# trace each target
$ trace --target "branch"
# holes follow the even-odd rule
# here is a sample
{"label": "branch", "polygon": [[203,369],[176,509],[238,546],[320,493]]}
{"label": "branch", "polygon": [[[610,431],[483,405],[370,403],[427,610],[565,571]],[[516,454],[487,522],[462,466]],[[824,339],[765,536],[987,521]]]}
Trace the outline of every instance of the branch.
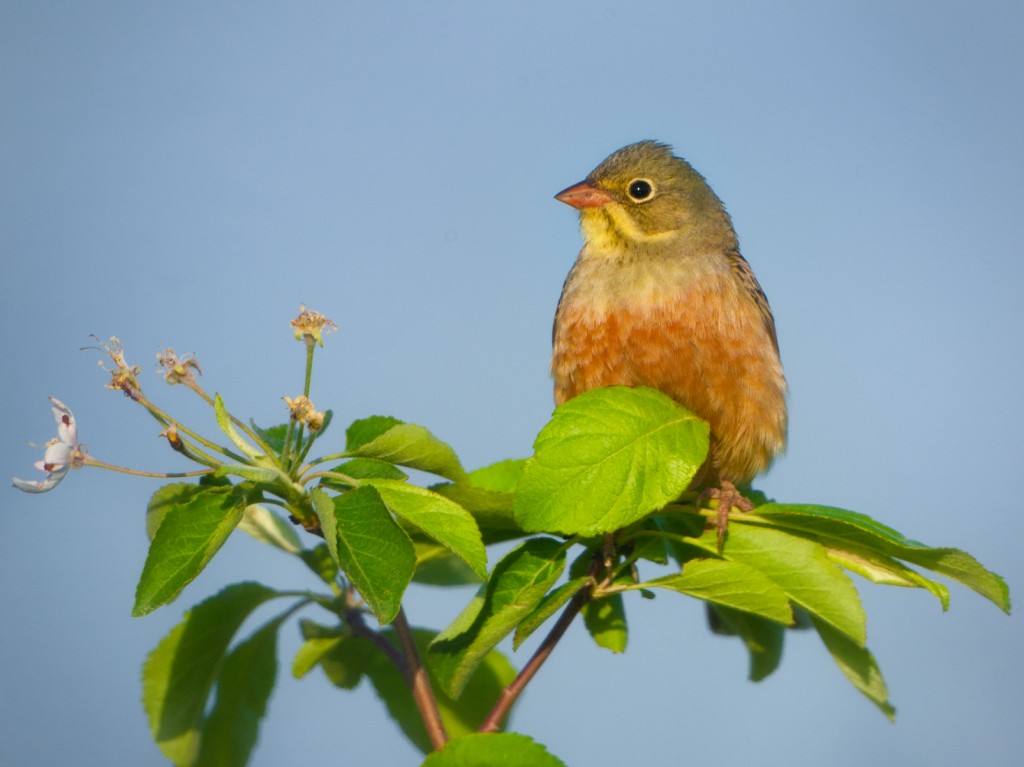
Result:
{"label": "branch", "polygon": [[[499,731],[513,704],[550,655],[565,632],[583,607],[592,597],[594,586],[586,586],[575,594],[549,633],[533,655],[517,676],[502,692],[490,713],[478,729],[479,732],[495,732]],[[591,566],[591,576],[595,574],[601,563],[600,558],[596,558]]]}
{"label": "branch", "polygon": [[408,677],[408,667],[405,659],[396,647],[384,635],[368,626],[365,621],[362,613],[358,608],[348,607],[345,611],[345,620],[354,635],[363,638],[370,642],[381,651],[403,676]]}
{"label": "branch", "polygon": [[401,609],[392,624],[401,644],[401,652],[384,634],[367,626],[360,609],[350,607],[345,610],[345,619],[353,634],[370,642],[381,651],[403,676],[407,682],[433,748],[438,751],[447,743],[448,737],[441,718],[428,676],[422,662],[403,609]]}
{"label": "branch", "polygon": [[393,625],[399,638],[404,656],[405,673],[422,720],[434,750],[439,750],[447,743],[448,739],[427,672],[422,663],[415,640],[404,613],[404,608],[400,608]]}

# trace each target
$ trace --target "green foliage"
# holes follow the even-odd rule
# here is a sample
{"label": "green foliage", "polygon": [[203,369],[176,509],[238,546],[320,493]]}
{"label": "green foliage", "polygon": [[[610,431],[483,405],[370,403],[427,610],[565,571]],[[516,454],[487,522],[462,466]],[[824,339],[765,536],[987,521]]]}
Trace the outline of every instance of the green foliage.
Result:
{"label": "green foliage", "polygon": [[421,767],[479,767],[484,764],[490,767],[565,767],[564,763],[550,754],[544,747],[525,736],[513,733],[478,734],[479,733],[452,740],[442,751],[431,754],[423,763]]}
{"label": "green foliage", "polygon": [[[784,625],[791,625],[794,621],[787,592],[761,571],[742,562],[723,559],[710,558],[692,560],[680,573],[661,577],[644,583],[642,587],[667,589],[756,616],[760,616]],[[633,585],[630,589],[640,589],[640,585]]]}
{"label": "green foliage", "polygon": [[216,394],[214,401],[215,416],[219,427],[230,440],[247,458],[259,461],[266,456],[242,436],[235,427],[220,394]]}
{"label": "green foliage", "polygon": [[521,459],[508,459],[471,471],[468,476],[469,481],[474,487],[497,493],[510,494],[515,493],[525,462]]}
{"label": "green foliage", "polygon": [[247,507],[237,528],[243,531],[260,541],[291,554],[299,553],[302,548],[302,544],[293,524],[286,521],[263,505],[254,504]]}
{"label": "green foliage", "polygon": [[[289,401],[291,421],[262,430],[231,415],[221,396],[207,397],[229,445],[222,448],[185,430],[169,429],[168,440],[204,467],[199,484],[174,483],[155,491],[146,514],[150,545],[132,612],[141,616],[171,602],[200,573],[235,529],[306,564],[317,592],[278,592],[251,581],[234,585],[193,607],[149,655],[143,671],[143,702],[155,742],[174,765],[246,765],[275,684],[279,633],[297,610],[309,607],[327,622],[299,621],[303,642],[290,666],[297,679],[319,668],[339,690],[352,690],[366,678],[402,732],[426,754],[427,767],[559,765],[563,764],[526,736],[498,733],[518,697],[573,620],[580,618],[598,647],[624,653],[629,639],[628,611],[638,595],[671,609],[681,595],[705,602],[714,632],[739,639],[748,650],[750,679],[760,681],[779,668],[787,629],[813,629],[846,678],[888,717],[895,715],[880,669],[866,645],[866,617],[850,572],[877,584],[923,589],[948,608],[950,590],[921,569],[960,582],[1009,612],[1006,583],[964,551],[923,545],[862,514],[824,506],[776,504],[749,490],[753,511],[731,514],[723,546],[714,525],[718,509],[699,506],[690,485],[708,455],[708,425],[664,395],[651,389],[615,387],[588,392],[559,407],[536,439],[534,456],[466,471],[452,448],[423,427],[383,415],[355,420],[346,430],[343,450],[309,459],[311,446],[324,443],[332,412],[316,413],[308,399],[306,395]],[[409,628],[401,605],[412,580],[443,587],[478,584],[477,592],[454,622],[439,630]],[[289,598],[291,606],[239,639],[242,626],[265,602]],[[514,650],[544,634],[520,675],[496,646],[509,637]],[[410,483],[409,468],[441,478],[429,488]],[[496,543],[506,552],[488,574],[487,547]],[[307,340],[307,367],[321,327],[297,332]]]}
{"label": "green foliage", "polygon": [[151,497],[147,507],[146,520],[146,530],[148,538],[152,541],[157,530],[168,512],[177,507],[187,505],[191,500],[204,491],[204,486],[198,484],[178,483],[173,483],[164,486],[157,490]]}
{"label": "green foliage", "polygon": [[578,577],[570,580],[546,594],[532,611],[516,625],[513,641],[513,648],[517,649],[533,632],[563,607],[583,589],[592,587],[596,584],[592,577]]}
{"label": "green foliage", "polygon": [[137,587],[133,615],[138,616],[144,615],[174,599],[181,590],[197,576],[217,552],[240,521],[249,502],[245,490],[239,487],[207,487],[195,492],[181,493],[186,502],[167,507],[153,536],[148,555]]}
{"label": "green foliage", "polygon": [[515,518],[528,531],[588,535],[610,533],[634,523],[681,496],[707,456],[708,425],[668,397],[652,389],[611,387],[587,392],[561,406],[535,440],[535,454],[525,465],[516,491]]}
{"label": "green foliage", "polygon": [[388,509],[400,519],[443,546],[460,558],[481,578],[486,576],[487,557],[480,531],[471,514],[459,504],[429,490],[391,479],[372,479],[365,482],[377,491]]}
{"label": "green foliage", "polygon": [[225,658],[218,676],[216,702],[203,727],[197,764],[221,767],[244,767],[256,742],[260,721],[266,712],[267,703],[275,681],[277,666],[277,631],[289,614],[283,614],[267,623],[246,640],[235,647]]}
{"label": "green foliage", "polygon": [[826,546],[833,555],[845,554],[853,564],[859,556],[863,564],[854,571],[878,583],[925,588],[941,599],[944,609],[948,606],[948,591],[942,586],[911,570],[897,560],[901,559],[954,579],[988,599],[1008,613],[1010,609],[1009,592],[1004,579],[986,569],[968,553],[954,548],[932,548],[907,538],[890,528],[862,514],[825,506],[770,504],[759,506],[751,521],[760,520],[791,532],[811,536]]}
{"label": "green foliage", "polygon": [[812,613],[811,619],[823,642],[842,671],[858,690],[874,702],[889,719],[895,719],[895,708],[888,702],[888,692],[880,670],[866,647],[854,641],[847,635],[839,631]]}
{"label": "green foliage", "polygon": [[[371,458],[352,458],[335,467],[334,472],[356,480],[367,479],[391,479],[403,481],[408,480],[408,475],[389,462]],[[325,478],[321,483],[343,491],[357,485],[348,481],[341,481]]]}
{"label": "green foliage", "polygon": [[[321,667],[331,682],[343,689],[353,690],[366,677],[392,717],[409,739],[425,753],[430,751],[430,743],[424,726],[401,673],[368,640],[345,633],[343,628],[331,629],[306,623],[304,629],[307,639],[296,655],[292,673],[298,678],[304,676],[317,666]],[[457,699],[444,693],[435,674],[431,672],[439,709],[448,735],[457,738],[476,730],[501,690],[515,677],[515,669],[504,655],[492,649],[484,658]],[[437,632],[417,629],[413,633],[421,654],[426,651]],[[391,629],[381,633],[388,640],[398,642]]]}
{"label": "green foliage", "polygon": [[718,603],[708,603],[707,608],[712,631],[719,634],[738,636],[743,642],[749,654],[749,679],[754,682],[761,681],[776,670],[781,660],[784,638],[785,626],[780,622],[743,609],[734,609]]}
{"label": "green foliage", "polygon": [[487,584],[454,622],[437,636],[430,647],[431,666],[445,692],[453,697],[458,696],[472,673],[490,650],[514,629],[522,619],[532,612],[561,575],[565,564],[565,546],[550,538],[539,537],[529,540],[503,558],[496,566]]}
{"label": "green foliage", "polygon": [[[197,605],[185,615],[183,620],[161,641],[148,657],[143,669],[143,702],[154,739],[166,757],[178,766],[192,764],[197,755],[207,721],[204,712],[209,694],[220,673],[230,642],[245,619],[258,607],[279,594],[273,590],[256,583],[240,583],[227,588]],[[229,690],[234,681],[228,681]]]}
{"label": "green foliage", "polygon": [[[840,567],[830,560],[826,549],[815,542],[771,528],[746,524],[741,516],[730,524],[728,543],[721,555],[726,561],[742,564],[779,588],[789,600],[843,632],[860,646],[866,641],[866,618],[853,583]],[[699,537],[688,540],[708,553],[717,552],[717,530],[708,530]],[[684,565],[683,572],[690,568]]]}
{"label": "green foliage", "polygon": [[456,481],[465,478],[465,472],[454,450],[448,445],[435,437],[426,429],[418,425],[404,423],[393,418],[377,416],[355,422],[348,428],[346,449],[351,456],[375,459],[428,472]]}
{"label": "green foliage", "polygon": [[415,564],[415,554],[411,540],[394,519],[376,490],[369,486],[356,489],[331,499],[321,490],[314,489],[312,493],[323,535],[333,559],[352,582],[383,625],[392,621],[400,608],[402,596],[412,577]]}
{"label": "green foliage", "polygon": [[581,612],[585,627],[598,646],[616,653],[624,652],[627,644],[628,632],[623,595],[616,593],[600,599],[592,599],[582,607]]}

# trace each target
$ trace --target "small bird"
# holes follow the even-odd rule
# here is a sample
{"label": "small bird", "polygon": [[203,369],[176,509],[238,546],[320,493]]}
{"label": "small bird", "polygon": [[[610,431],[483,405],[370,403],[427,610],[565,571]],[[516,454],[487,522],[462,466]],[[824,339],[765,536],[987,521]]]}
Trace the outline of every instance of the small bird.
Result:
{"label": "small bird", "polygon": [[579,210],[584,245],[566,279],[555,316],[551,368],[557,405],[593,388],[614,385],[655,387],[710,423],[710,455],[691,486],[718,500],[717,529],[721,548],[732,508],[748,511],[753,506],[736,488],[766,469],[785,446],[787,426],[786,384],[780,359],[774,319],[767,300],[747,261],[742,257],[730,216],[703,177],[665,144],[645,140],[613,152],[582,181],[556,194],[556,199]]}

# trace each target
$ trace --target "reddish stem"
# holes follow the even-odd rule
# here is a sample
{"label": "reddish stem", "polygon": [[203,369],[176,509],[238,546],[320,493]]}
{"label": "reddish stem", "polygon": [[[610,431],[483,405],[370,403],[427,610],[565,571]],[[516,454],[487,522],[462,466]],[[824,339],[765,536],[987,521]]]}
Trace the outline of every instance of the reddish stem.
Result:
{"label": "reddish stem", "polygon": [[427,672],[421,660],[414,636],[407,621],[404,610],[400,608],[393,625],[399,638],[405,662],[406,677],[432,746],[435,751],[444,747],[448,739]]}
{"label": "reddish stem", "polygon": [[[499,731],[513,704],[550,655],[563,635],[585,604],[590,600],[594,586],[586,586],[576,593],[542,643],[514,680],[504,689],[491,711],[478,729],[482,732],[495,732]],[[600,560],[595,560],[595,564],[599,564]]]}

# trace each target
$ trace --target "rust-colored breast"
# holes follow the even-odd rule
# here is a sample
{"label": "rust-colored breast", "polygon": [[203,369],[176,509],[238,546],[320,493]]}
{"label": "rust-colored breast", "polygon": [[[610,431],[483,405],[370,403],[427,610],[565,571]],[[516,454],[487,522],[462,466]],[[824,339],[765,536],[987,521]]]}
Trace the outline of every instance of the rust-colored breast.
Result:
{"label": "rust-colored breast", "polygon": [[727,271],[703,276],[675,293],[663,289],[654,294],[640,290],[633,302],[620,291],[615,300],[595,302],[581,298],[568,282],[556,318],[551,368],[555,384],[555,401],[559,404],[591,388],[611,385],[648,386],[662,390],[711,424],[712,460],[720,479],[743,483],[765,469],[784,447],[786,427],[785,380],[772,335],[756,302]]}

